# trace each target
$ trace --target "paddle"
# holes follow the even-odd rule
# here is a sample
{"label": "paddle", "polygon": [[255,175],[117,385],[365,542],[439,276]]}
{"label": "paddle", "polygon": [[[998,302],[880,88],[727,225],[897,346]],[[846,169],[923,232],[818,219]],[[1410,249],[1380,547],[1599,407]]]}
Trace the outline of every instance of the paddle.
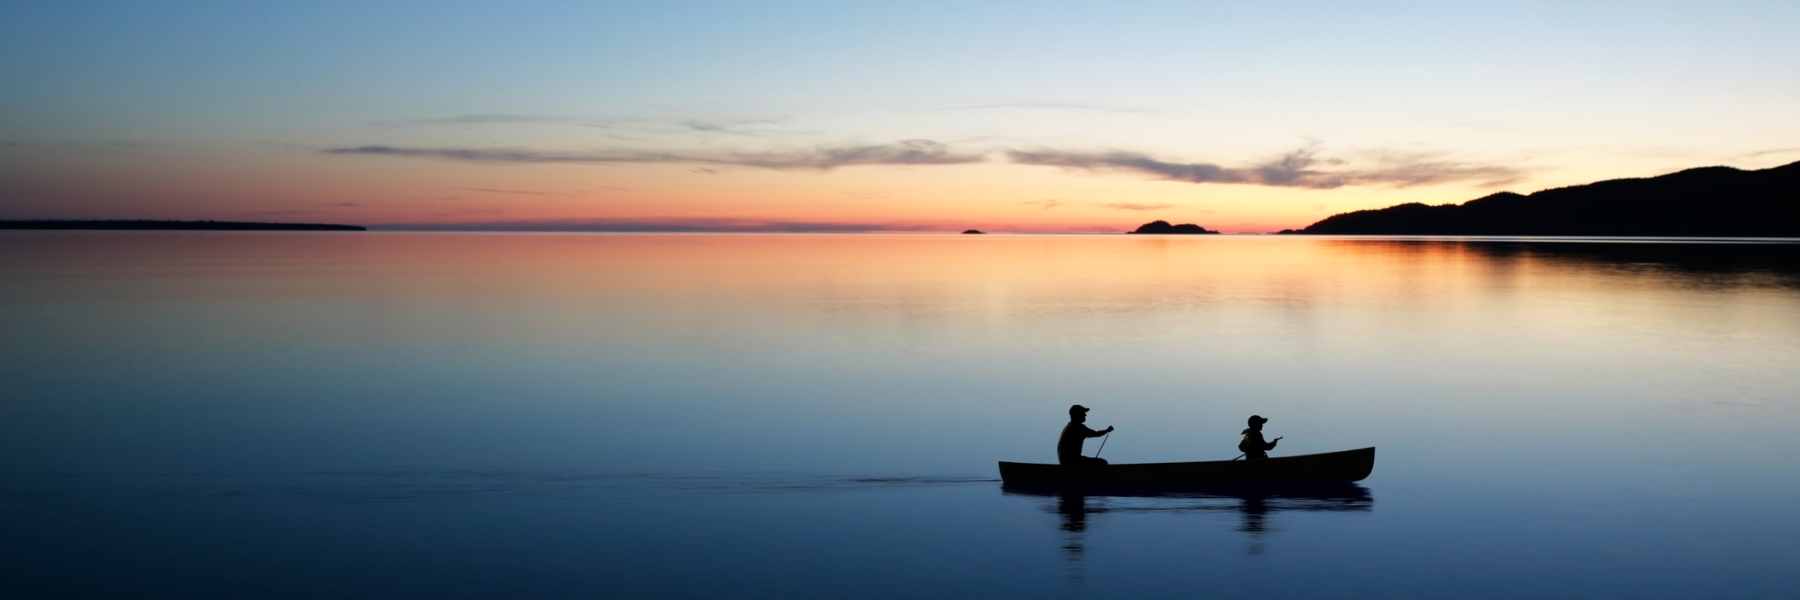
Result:
{"label": "paddle", "polygon": [[1103,451],[1105,443],[1110,437],[1110,430],[1103,439],[1102,445],[1098,448],[1094,457],[1099,459],[1100,452]]}
{"label": "paddle", "polygon": [[[1230,460],[1234,461],[1246,457],[1247,453],[1241,454]],[[1284,437],[1278,437],[1273,441],[1280,441]]]}

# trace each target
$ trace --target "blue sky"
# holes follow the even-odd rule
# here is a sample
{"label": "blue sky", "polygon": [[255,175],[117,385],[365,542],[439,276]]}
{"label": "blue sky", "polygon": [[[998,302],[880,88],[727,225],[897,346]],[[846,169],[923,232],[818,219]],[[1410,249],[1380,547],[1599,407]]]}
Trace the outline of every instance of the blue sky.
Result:
{"label": "blue sky", "polygon": [[[1207,219],[1244,229],[1302,225],[1335,212],[1407,201],[1454,202],[1505,188],[1520,191],[1718,163],[1755,169],[1800,160],[1800,76],[1800,4],[1772,2],[1250,3],[833,3],[59,2],[0,6],[0,218],[63,217],[235,218],[275,213],[359,222],[810,218],[878,224],[976,221],[1032,229],[1107,227],[1152,215],[1105,205],[1162,206],[1174,219]],[[1297,153],[1310,158],[1307,169],[1353,183],[1311,190],[1241,181],[1195,183],[1120,162],[1066,159],[1129,154],[1157,164],[1250,169]],[[923,139],[976,163],[867,162],[822,168],[772,167],[766,157],[892,146]],[[442,200],[448,186],[589,196],[582,201],[524,194],[488,201]],[[498,150],[526,160],[466,160],[442,151]],[[409,154],[328,152],[367,147],[420,151]],[[1021,165],[1019,152],[1064,158]],[[458,217],[431,207],[481,205]],[[594,197],[615,187],[630,197]]]}

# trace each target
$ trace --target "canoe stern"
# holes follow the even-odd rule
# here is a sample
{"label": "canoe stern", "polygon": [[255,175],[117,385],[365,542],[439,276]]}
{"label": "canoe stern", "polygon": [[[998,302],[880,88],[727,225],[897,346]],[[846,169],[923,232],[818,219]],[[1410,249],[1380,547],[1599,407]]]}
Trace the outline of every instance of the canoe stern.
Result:
{"label": "canoe stern", "polygon": [[1252,460],[1102,465],[1070,465],[999,462],[1000,477],[1006,483],[1120,483],[1133,484],[1351,482],[1364,480],[1373,471],[1375,448],[1370,448],[1330,453]]}

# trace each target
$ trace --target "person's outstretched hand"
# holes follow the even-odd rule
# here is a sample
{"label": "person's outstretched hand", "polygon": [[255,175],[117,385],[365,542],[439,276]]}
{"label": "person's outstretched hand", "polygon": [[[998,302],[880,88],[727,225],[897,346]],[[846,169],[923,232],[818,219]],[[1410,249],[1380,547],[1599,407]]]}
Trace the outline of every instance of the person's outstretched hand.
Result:
{"label": "person's outstretched hand", "polygon": [[1115,428],[1116,427],[1110,426],[1106,429],[1107,434],[1108,433],[1112,432]]}

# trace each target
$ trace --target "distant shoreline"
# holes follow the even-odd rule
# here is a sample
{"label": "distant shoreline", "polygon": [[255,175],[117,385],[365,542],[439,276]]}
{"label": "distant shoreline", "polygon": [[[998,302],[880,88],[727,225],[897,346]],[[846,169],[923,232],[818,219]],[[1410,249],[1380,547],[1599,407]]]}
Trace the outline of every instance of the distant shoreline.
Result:
{"label": "distant shoreline", "polygon": [[[941,235],[964,235],[955,231],[878,231],[832,232],[742,231],[568,230],[469,229],[391,229],[381,226],[200,221],[0,221],[0,230],[77,231],[350,231],[378,233],[421,234],[600,234],[623,235],[822,235],[835,236],[876,235],[926,236]],[[1376,240],[1556,243],[1583,242],[1614,243],[1655,243],[1676,242],[1699,243],[1766,243],[1789,244],[1800,243],[1800,236],[1584,235],[1483,235],[1449,234],[1305,234],[1298,237]],[[1019,236],[1077,236],[1110,237],[1116,233],[1086,231],[1013,231],[1000,234]],[[1297,237],[1267,233],[1225,233],[1206,231],[1216,237],[1241,238],[1272,237]]]}
{"label": "distant shoreline", "polygon": [[229,221],[115,220],[9,220],[0,222],[0,230],[82,230],[145,231],[366,231],[367,227],[338,224],[233,222]]}
{"label": "distant shoreline", "polygon": [[1483,236],[1779,238],[1800,237],[1800,161],[1779,167],[1748,171],[1727,167],[1702,167],[1650,178],[1620,179],[1539,191],[1528,195],[1501,192],[1460,204],[1430,205],[1415,203],[1336,214],[1299,230],[1282,230],[1280,235],[1393,235]]}

